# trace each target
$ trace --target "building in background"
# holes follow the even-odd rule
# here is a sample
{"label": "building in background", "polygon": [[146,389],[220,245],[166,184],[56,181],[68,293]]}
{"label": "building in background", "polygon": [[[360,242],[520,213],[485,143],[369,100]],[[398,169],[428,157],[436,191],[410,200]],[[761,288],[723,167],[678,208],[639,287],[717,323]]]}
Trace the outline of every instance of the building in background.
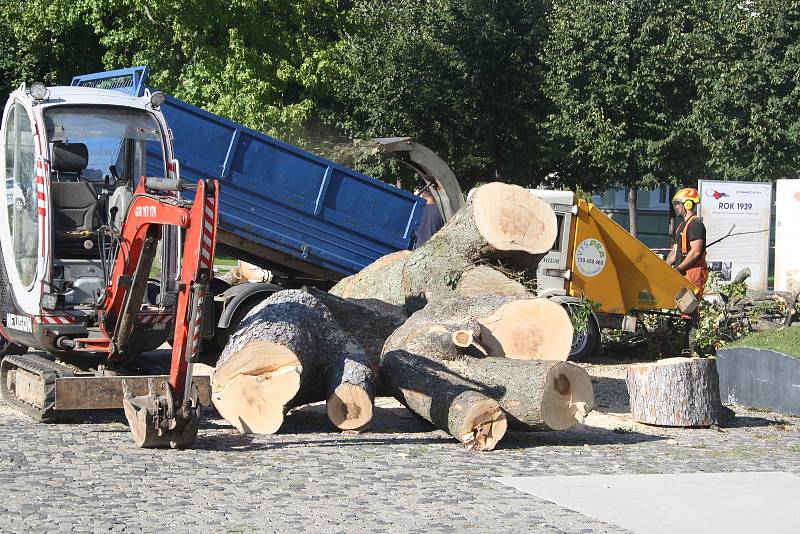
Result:
{"label": "building in background", "polygon": [[[637,200],[638,222],[638,239],[651,249],[670,249],[669,234],[671,190],[666,184],[655,190],[639,190]],[[608,190],[599,195],[593,195],[592,202],[617,223],[626,229],[629,229],[629,220],[627,194],[627,189],[621,188],[614,190]]]}

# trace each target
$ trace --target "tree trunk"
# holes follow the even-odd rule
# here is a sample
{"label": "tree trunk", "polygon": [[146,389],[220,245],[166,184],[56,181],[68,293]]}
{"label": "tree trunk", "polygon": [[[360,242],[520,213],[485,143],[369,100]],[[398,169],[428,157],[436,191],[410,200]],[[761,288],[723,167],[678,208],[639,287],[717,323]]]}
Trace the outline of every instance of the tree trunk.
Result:
{"label": "tree trunk", "polygon": [[475,390],[470,384],[454,376],[431,360],[403,351],[391,351],[382,358],[381,371],[385,383],[394,397],[416,414],[453,436],[471,450],[492,450],[505,434],[507,426],[506,418],[497,401]]}
{"label": "tree trunk", "polygon": [[[584,370],[572,363],[537,360],[519,360],[496,357],[498,349],[504,353],[504,348],[494,335],[491,343],[485,343],[486,336],[479,334],[481,317],[488,310],[495,309],[492,315],[515,316],[507,310],[508,304],[537,302],[539,298],[517,301],[491,295],[492,305],[476,299],[440,299],[432,301],[425,309],[416,313],[387,340],[381,365],[381,373],[391,392],[412,410],[443,428],[443,423],[427,416],[433,409],[413,395],[421,395],[424,400],[434,398],[434,391],[425,388],[432,386],[441,387],[448,382],[461,391],[466,388],[496,400],[509,417],[509,423],[519,430],[566,429],[581,421],[594,404],[590,378]],[[446,414],[448,396],[438,405]],[[463,300],[474,301],[463,305]],[[515,341],[510,336],[506,341]]]}
{"label": "tree trunk", "polygon": [[633,186],[628,188],[627,196],[628,200],[629,230],[629,233],[634,237],[638,237],[638,212],[637,208],[638,196],[637,188]]}
{"label": "tree trunk", "polygon": [[682,427],[706,427],[721,422],[723,408],[720,400],[719,381],[715,358],[681,358],[664,359],[653,363],[635,365],[628,368],[626,381],[630,398],[631,414],[636,421],[652,425]]}
{"label": "tree trunk", "polygon": [[328,418],[340,429],[361,429],[371,421],[375,391],[375,361],[369,358],[355,340],[341,329],[327,307],[316,297],[297,289],[277,292],[254,308],[231,336],[219,359],[212,381],[212,399],[220,414],[243,432],[274,433],[279,429],[287,408],[326,399]]}
{"label": "tree trunk", "polygon": [[[464,272],[474,268],[477,264],[488,261],[499,261],[513,270],[534,272],[539,261],[552,247],[557,232],[556,217],[549,205],[521,187],[506,184],[492,183],[478,188],[464,207],[422,247],[410,253],[397,253],[378,260],[360,273],[344,279],[331,289],[331,293],[344,297],[375,298],[398,305],[403,305],[411,312],[421,309],[429,298],[451,294],[458,287]],[[492,275],[503,284],[501,272]]]}
{"label": "tree trunk", "polygon": [[490,356],[524,359],[566,360],[571,349],[573,333],[573,327],[568,314],[563,307],[547,299],[508,297],[496,295],[480,295],[472,297],[442,297],[434,299],[423,309],[415,313],[387,339],[384,351],[404,348],[410,339],[419,336],[435,327],[446,327],[448,331],[469,330]]}

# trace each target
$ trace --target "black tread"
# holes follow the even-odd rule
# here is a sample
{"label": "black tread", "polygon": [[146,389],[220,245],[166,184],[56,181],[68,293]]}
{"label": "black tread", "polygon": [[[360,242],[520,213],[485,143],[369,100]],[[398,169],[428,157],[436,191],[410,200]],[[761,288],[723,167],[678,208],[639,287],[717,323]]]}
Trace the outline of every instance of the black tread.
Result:
{"label": "black tread", "polygon": [[[40,422],[52,422],[56,420],[55,401],[55,384],[57,378],[74,376],[71,369],[33,353],[19,355],[8,355],[0,363],[0,398],[17,410]],[[18,399],[13,392],[8,389],[7,375],[8,371],[15,368],[24,370],[41,376],[43,385],[45,402],[41,409],[26,403]]]}

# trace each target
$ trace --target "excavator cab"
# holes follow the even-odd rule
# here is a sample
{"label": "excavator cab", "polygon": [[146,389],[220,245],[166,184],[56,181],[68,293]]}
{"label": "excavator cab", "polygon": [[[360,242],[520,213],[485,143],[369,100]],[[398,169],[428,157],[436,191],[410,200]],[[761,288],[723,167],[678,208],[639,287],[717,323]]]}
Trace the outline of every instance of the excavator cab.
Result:
{"label": "excavator cab", "polygon": [[[3,117],[3,151],[7,206],[0,218],[0,251],[4,260],[0,281],[3,287],[3,337],[15,345],[30,347],[58,354],[70,353],[69,338],[91,336],[97,320],[116,255],[116,239],[139,176],[166,176],[169,150],[165,129],[151,109],[68,102],[49,105],[55,98],[39,102],[23,91],[16,91],[9,101]],[[174,311],[159,303],[167,293],[175,289],[178,258],[176,253],[177,228],[166,228],[164,237],[166,245],[159,246],[159,268],[150,273],[141,316],[133,335],[136,352],[151,350],[163,344],[169,335],[168,318]]]}
{"label": "excavator cab", "polygon": [[[100,89],[57,87],[48,89],[37,83],[29,89],[23,86],[11,94],[2,117],[3,184],[7,206],[0,211],[0,340],[0,397],[37,419],[48,420],[64,409],[124,407],[136,441],[141,446],[185,445],[195,438],[200,395],[191,375],[191,364],[199,351],[199,329],[208,283],[212,276],[218,188],[212,179],[189,185],[180,180],[178,161],[173,160],[169,132],[154,96],[134,97]],[[175,340],[169,377],[149,378],[125,376],[124,369],[140,353],[158,348],[168,339]],[[114,380],[98,383],[103,377],[77,371],[83,360],[99,360]],[[47,352],[48,356],[26,352],[28,348]],[[194,195],[193,199],[182,198],[181,190]],[[69,367],[56,359],[71,361]]]}

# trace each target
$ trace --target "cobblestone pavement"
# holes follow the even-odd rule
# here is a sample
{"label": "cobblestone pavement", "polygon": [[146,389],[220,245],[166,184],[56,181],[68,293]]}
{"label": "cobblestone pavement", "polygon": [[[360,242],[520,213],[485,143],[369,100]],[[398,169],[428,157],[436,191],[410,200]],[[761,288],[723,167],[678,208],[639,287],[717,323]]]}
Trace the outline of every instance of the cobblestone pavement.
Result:
{"label": "cobblestone pavement", "polygon": [[736,408],[737,420],[726,429],[681,430],[646,427],[628,419],[623,364],[586,367],[593,374],[598,408],[583,424],[568,431],[539,434],[509,433],[493,453],[471,453],[440,431],[432,430],[390,399],[378,399],[372,431],[352,436],[330,431],[321,405],[309,406],[290,413],[280,434],[272,436],[240,436],[215,413],[208,413],[192,451],[139,450],[133,446],[121,413],[103,413],[77,419],[72,424],[40,425],[0,404],[0,532],[104,531],[149,532],[524,532],[563,533],[621,532],[616,528],[498,483],[492,477],[513,476],[754,471],[787,471],[800,475],[800,419]]}

